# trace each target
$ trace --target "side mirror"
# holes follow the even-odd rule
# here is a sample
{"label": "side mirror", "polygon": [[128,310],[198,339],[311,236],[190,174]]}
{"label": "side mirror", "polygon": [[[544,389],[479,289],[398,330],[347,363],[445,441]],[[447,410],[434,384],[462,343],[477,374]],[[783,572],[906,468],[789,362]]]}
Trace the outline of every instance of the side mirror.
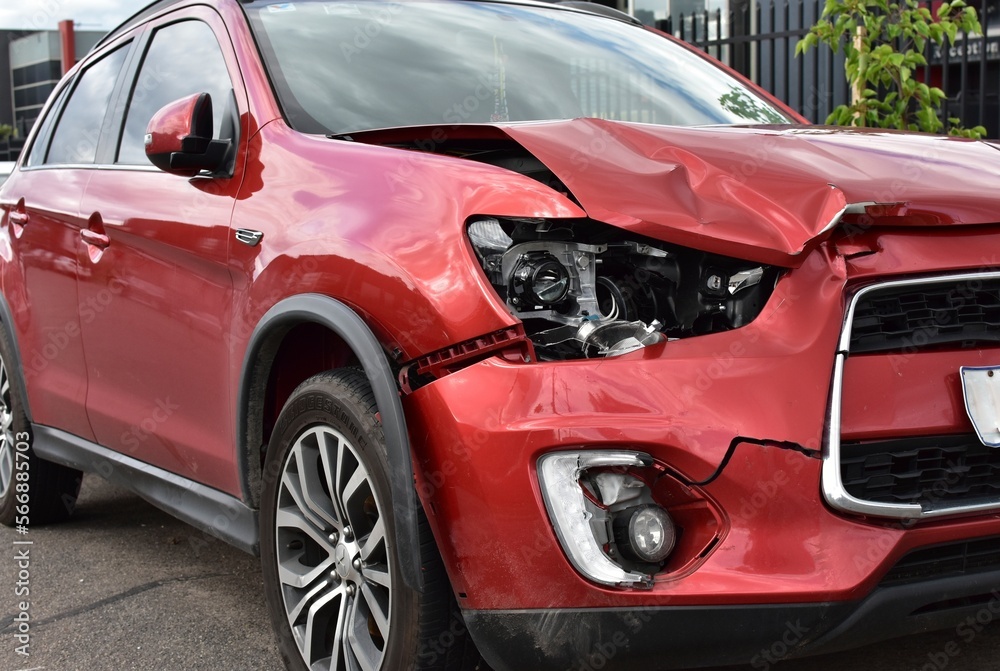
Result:
{"label": "side mirror", "polygon": [[213,140],[213,110],[211,96],[206,92],[181,99],[167,105],[158,111],[148,124],[145,139],[145,152],[152,164],[163,171],[180,176],[193,177],[204,171],[214,173],[223,168],[232,145],[232,140]]}

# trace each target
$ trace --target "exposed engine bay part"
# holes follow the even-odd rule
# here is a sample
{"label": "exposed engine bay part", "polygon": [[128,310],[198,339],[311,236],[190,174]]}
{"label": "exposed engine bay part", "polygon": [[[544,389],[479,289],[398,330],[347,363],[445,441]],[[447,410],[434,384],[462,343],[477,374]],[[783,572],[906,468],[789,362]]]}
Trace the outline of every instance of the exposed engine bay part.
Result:
{"label": "exposed engine bay part", "polygon": [[740,328],[755,319],[773,290],[779,271],[774,268],[643,239],[606,224],[590,220],[554,220],[481,217],[471,221],[467,233],[487,278],[513,315],[521,320],[541,359],[554,360],[621,355],[668,340]]}
{"label": "exposed engine bay part", "polygon": [[573,340],[581,345],[585,354],[595,348],[598,356],[614,356],[628,353],[665,340],[664,336],[656,330],[661,325],[655,321],[649,326],[640,321],[628,322],[617,320],[610,320],[602,323],[597,319],[589,319],[582,322],[579,326],[569,325],[537,333],[532,339],[537,345],[561,345]]}

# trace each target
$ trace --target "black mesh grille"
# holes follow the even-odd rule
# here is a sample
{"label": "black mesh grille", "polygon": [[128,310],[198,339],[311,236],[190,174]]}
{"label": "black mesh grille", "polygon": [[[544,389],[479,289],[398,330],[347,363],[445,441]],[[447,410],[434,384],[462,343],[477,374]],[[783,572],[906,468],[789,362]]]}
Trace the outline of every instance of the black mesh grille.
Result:
{"label": "black mesh grille", "polygon": [[886,503],[921,504],[928,508],[1000,500],[1000,449],[984,446],[975,435],[910,438],[873,442],[846,442],[842,445],[841,470],[844,486],[851,495],[862,500]]}
{"label": "black mesh grille", "polygon": [[873,291],[860,299],[855,308],[850,345],[851,353],[889,351],[944,345],[974,347],[984,342],[1000,342],[1000,279],[977,280],[979,279],[890,288]]}
{"label": "black mesh grille", "polygon": [[917,581],[1000,569],[1000,536],[935,546],[912,551],[903,557],[886,575],[881,582],[882,586],[898,585]]}

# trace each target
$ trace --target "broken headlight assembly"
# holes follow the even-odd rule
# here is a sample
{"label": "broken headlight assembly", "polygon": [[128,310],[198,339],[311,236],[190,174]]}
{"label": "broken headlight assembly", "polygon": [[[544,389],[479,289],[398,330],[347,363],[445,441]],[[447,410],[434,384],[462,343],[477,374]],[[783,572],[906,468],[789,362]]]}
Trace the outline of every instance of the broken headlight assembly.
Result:
{"label": "broken headlight assembly", "polygon": [[746,325],[758,315],[772,291],[779,272],[774,268],[675,246],[634,235],[608,225],[589,220],[500,219],[483,217],[472,220],[466,232],[489,282],[514,316],[521,320],[540,358],[547,360],[616,356],[667,340],[730,330]]}

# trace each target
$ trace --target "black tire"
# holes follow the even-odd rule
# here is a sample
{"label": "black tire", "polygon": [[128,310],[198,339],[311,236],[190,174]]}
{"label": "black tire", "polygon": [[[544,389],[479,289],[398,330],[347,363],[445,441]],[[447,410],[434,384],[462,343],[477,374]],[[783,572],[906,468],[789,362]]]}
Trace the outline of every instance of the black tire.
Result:
{"label": "black tire", "polygon": [[[297,671],[313,668],[451,671],[477,668],[481,660],[466,632],[439,555],[422,512],[419,532],[425,589],[421,594],[403,584],[396,545],[385,444],[373,394],[363,371],[342,369],[316,375],[299,386],[290,396],[277,421],[265,458],[261,526],[261,552],[266,600],[286,668]],[[358,664],[358,657],[365,656],[369,664]]]}
{"label": "black tire", "polygon": [[69,518],[74,510],[82,479],[82,472],[40,459],[32,449],[33,437],[30,424],[25,413],[19,385],[20,369],[4,329],[0,327],[0,523],[9,526],[30,526],[58,522]]}

